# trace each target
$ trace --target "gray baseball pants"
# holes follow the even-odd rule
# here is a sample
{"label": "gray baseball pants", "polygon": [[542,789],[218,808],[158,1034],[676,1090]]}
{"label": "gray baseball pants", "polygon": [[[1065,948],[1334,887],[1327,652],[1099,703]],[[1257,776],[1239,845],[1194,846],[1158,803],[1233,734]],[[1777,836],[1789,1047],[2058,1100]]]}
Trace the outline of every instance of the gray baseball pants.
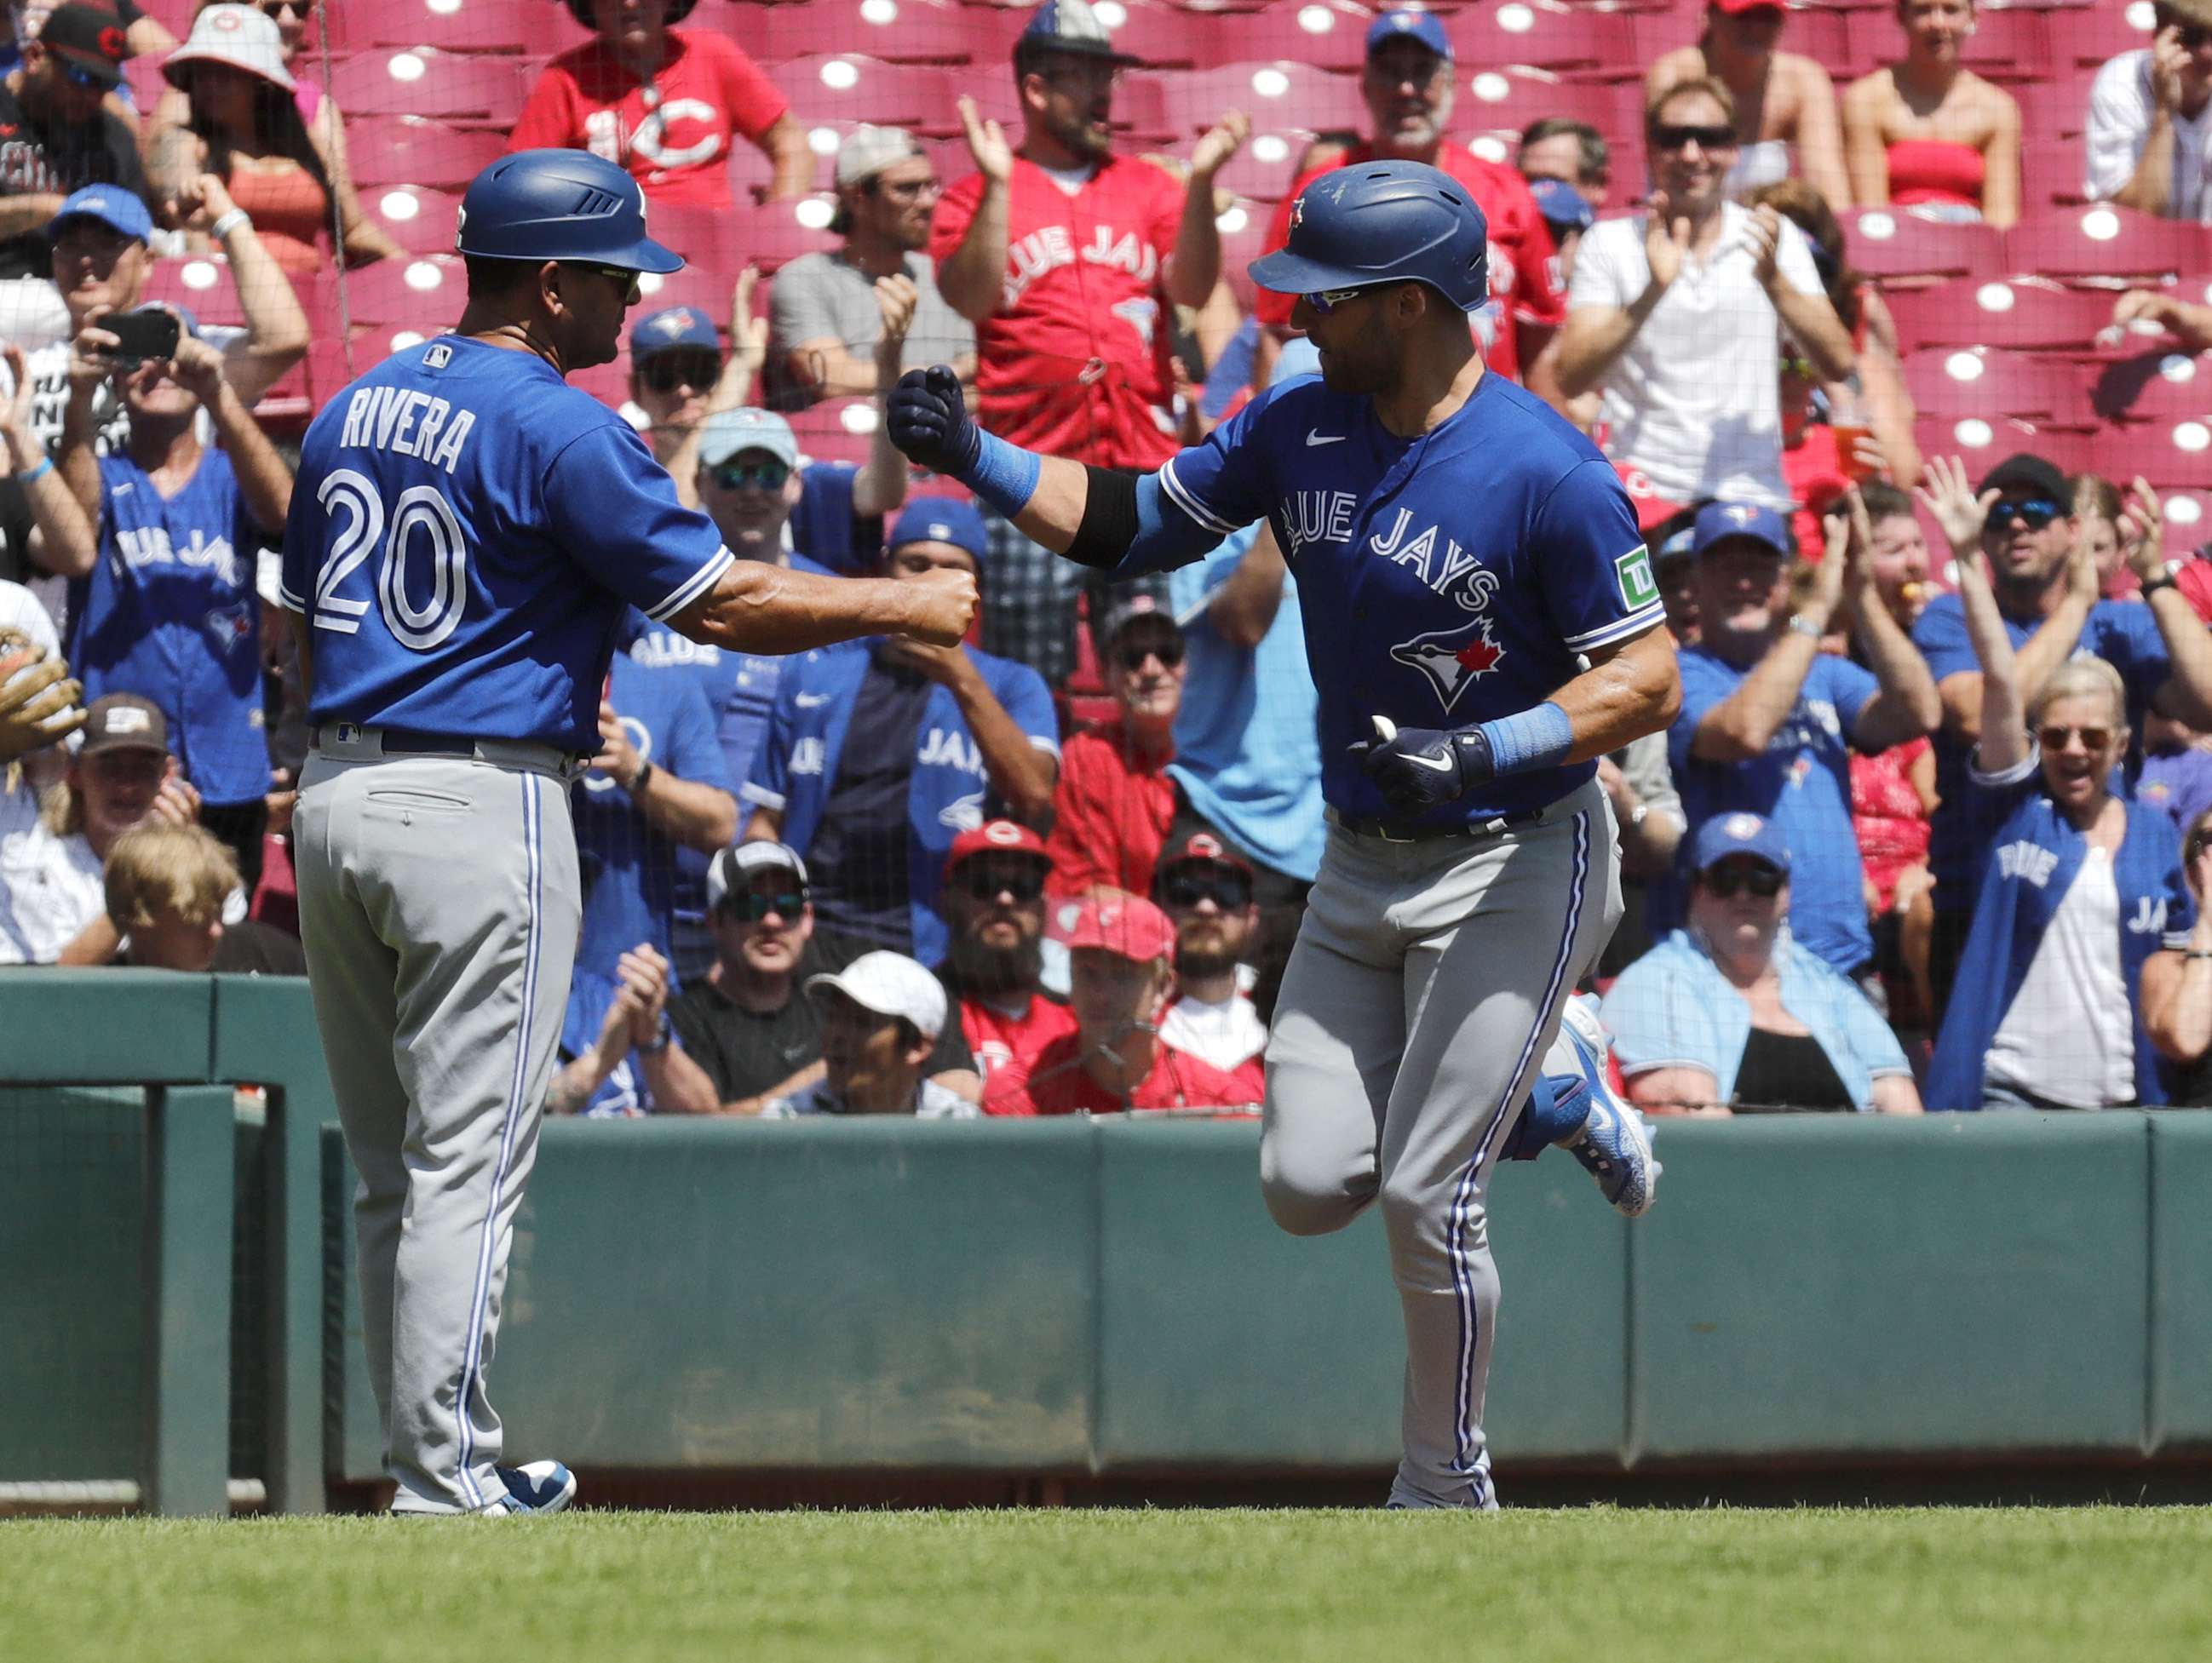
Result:
{"label": "gray baseball pants", "polygon": [[377,731],[327,725],[304,770],[294,825],[300,912],[316,1013],[347,1144],[361,1178],[355,1212],[366,1352],[398,1512],[480,1511],[500,1502],[502,1429],[485,1395],[514,1224],[532,1164],[542,1107],[552,1074],[580,932],[581,893],[569,808],[567,759],[548,746],[483,742],[475,756],[384,756]]}
{"label": "gray baseball pants", "polygon": [[1499,1289],[1486,1233],[1486,1193],[1502,1144],[1557,1034],[1562,1003],[1597,957],[1621,914],[1615,829],[1603,792],[1593,782],[1548,809],[1541,822],[1483,836],[1396,843],[1334,828],[1284,980],[1268,1046],[1261,1171],[1264,1196],[1276,1223],[1295,1235],[1318,1235],[1342,1229],[1380,1198],[1409,1347],[1403,1399],[1403,1460],[1390,1498],[1399,1506],[1495,1508],[1481,1420]]}

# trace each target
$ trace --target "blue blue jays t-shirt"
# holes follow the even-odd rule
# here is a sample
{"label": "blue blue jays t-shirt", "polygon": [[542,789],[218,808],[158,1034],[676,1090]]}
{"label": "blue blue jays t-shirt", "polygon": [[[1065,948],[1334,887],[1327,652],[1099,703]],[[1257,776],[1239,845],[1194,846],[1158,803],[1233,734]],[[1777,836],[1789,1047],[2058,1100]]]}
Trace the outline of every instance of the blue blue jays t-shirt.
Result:
{"label": "blue blue jays t-shirt", "polygon": [[[1668,734],[1669,761],[1691,833],[1716,814],[1746,810],[1770,817],[1781,831],[1791,857],[1790,925],[1794,939],[1842,973],[1851,974],[1874,956],[1864,900],[1863,866],[1850,811],[1848,741],[1861,713],[1880,686],[1870,672],[1828,653],[1815,656],[1796,703],[1759,757],[1734,763],[1692,760],[1690,752],[1698,726],[1706,715],[1740,689],[1747,674],[1695,645],[1680,653],[1683,705]],[[1681,922],[1683,898],[1678,881],[1654,887],[1652,929],[1673,928]]]}
{"label": "blue blue jays t-shirt", "polygon": [[[590,772],[573,787],[574,822],[585,892],[578,964],[604,976],[613,978],[621,953],[645,943],[668,955],[678,877],[677,846],[656,828],[609,775]],[[707,701],[692,677],[682,671],[648,668],[627,655],[612,660],[610,701],[632,744],[644,759],[682,780],[731,790]]]}
{"label": "blue blue jays t-shirt", "polygon": [[[1373,737],[1375,713],[1405,727],[1457,727],[1517,713],[1545,701],[1582,671],[1579,654],[1644,634],[1664,616],[1636,517],[1613,468],[1586,438],[1540,401],[1498,375],[1486,374],[1458,412],[1419,439],[1399,439],[1379,422],[1368,397],[1332,394],[1317,377],[1288,381],[1262,395],[1199,446],[1171,458],[1158,475],[1164,496],[1200,526],[1224,537],[1264,517],[1270,521],[1298,584],[1309,659],[1316,685],[1323,796],[1340,814],[1396,817],[1347,747]],[[1421,817],[1441,826],[1546,806],[1590,780],[1595,764],[1584,762],[1504,777]]]}
{"label": "blue blue jays t-shirt", "polygon": [[292,501],[283,566],[283,604],[307,616],[314,630],[312,720],[393,725],[459,736],[539,742],[583,755],[598,750],[598,700],[628,604],[663,622],[710,592],[732,558],[708,516],[684,507],[643,440],[610,409],[567,383],[536,355],[447,335],[397,354],[339,394],[310,426]]}
{"label": "blue blue jays t-shirt", "polygon": [[258,541],[228,456],[210,447],[182,490],[164,499],[146,471],[120,453],[101,458],[102,506],[98,563],[72,586],[70,660],[83,683],[87,703],[112,693],[133,692],[160,705],[169,724],[171,746],[185,774],[210,805],[233,805],[261,798],[271,783],[263,722],[256,565]]}
{"label": "blue blue jays t-shirt", "polygon": [[[1933,902],[1938,911],[1971,912],[1977,901],[1985,840],[1976,836],[1977,819],[1966,812],[1968,745],[1941,729],[1933,737],[1940,804],[1931,821],[1930,870],[1937,883]],[[2172,673],[2170,659],[2150,606],[2139,603],[2100,601],[2091,606],[2074,655],[2102,657],[2118,670],[2128,694],[2130,725],[2139,731],[2142,713]],[[1956,594],[1945,594],[1929,603],[1911,634],[1937,683],[1953,674],[1981,671],[1966,630],[1961,601]],[[2026,645],[2042,622],[2023,622],[2007,617],[2006,630],[2015,651]]]}

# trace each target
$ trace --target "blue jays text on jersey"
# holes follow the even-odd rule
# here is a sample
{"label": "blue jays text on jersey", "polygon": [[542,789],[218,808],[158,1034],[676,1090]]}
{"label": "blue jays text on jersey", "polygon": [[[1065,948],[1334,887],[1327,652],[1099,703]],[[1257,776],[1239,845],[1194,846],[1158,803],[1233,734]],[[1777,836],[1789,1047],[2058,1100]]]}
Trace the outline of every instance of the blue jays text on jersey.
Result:
{"label": "blue jays text on jersey", "polygon": [[[1391,434],[1375,416],[1370,398],[1331,393],[1316,376],[1286,382],[1262,395],[1202,444],[1172,458],[1158,476],[1164,499],[1206,531],[1224,536],[1258,518],[1268,519],[1300,586],[1309,656],[1318,689],[1324,796],[1341,814],[1387,816],[1389,809],[1346,748],[1371,736],[1374,714],[1407,727],[1460,727],[1519,713],[1545,701],[1584,667],[1581,654],[1639,635],[1662,622],[1663,611],[1632,508],[1611,466],[1589,441],[1538,400],[1497,375],[1486,374],[1461,409],[1429,433],[1410,440]],[[1449,824],[1538,808],[1567,795],[1595,773],[1589,762],[1501,778],[1425,817]],[[1128,569],[1152,563],[1141,550]]]}
{"label": "blue jays text on jersey", "polygon": [[313,721],[387,725],[453,736],[538,742],[580,755],[597,752],[599,695],[629,605],[663,622],[710,592],[732,559],[708,517],[683,507],[643,441],[614,414],[532,354],[451,335],[393,355],[327,406],[308,430],[285,541],[281,597],[313,625]]}
{"label": "blue jays text on jersey", "polygon": [[103,501],[99,560],[89,574],[71,586],[70,659],[83,682],[88,701],[116,692],[137,693],[161,705],[169,722],[171,745],[186,774],[211,805],[230,805],[257,800],[268,791],[270,779],[263,722],[258,600],[254,583],[258,536],[228,455],[209,447],[181,490],[164,498],[146,470],[119,452],[100,459]]}

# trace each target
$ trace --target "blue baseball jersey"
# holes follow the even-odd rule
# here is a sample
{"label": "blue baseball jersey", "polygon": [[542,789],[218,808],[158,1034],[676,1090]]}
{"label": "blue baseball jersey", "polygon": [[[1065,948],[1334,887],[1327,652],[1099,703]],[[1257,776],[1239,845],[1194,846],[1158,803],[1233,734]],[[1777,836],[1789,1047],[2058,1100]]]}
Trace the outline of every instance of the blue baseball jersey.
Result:
{"label": "blue baseball jersey", "polygon": [[[1396,817],[1348,747],[1375,736],[1371,717],[1383,714],[1401,727],[1454,728],[1511,715],[1544,701],[1583,669],[1577,655],[1637,636],[1662,622],[1663,611],[1634,512],[1613,469],[1586,437],[1504,377],[1486,373],[1462,408],[1432,431],[1411,440],[1392,434],[1375,416],[1370,398],[1333,393],[1316,377],[1273,387],[1200,445],[1171,458],[1158,475],[1164,497],[1201,528],[1224,537],[1263,517],[1270,522],[1298,585],[1309,658],[1317,688],[1323,796],[1341,815]],[[1593,777],[1595,764],[1585,762],[1502,777],[1422,817],[1441,826],[1530,810],[1554,802]]]}
{"label": "blue baseball jersey", "polygon": [[[603,976],[614,977],[621,953],[647,943],[667,956],[680,886],[678,846],[657,829],[610,776],[591,772],[577,783],[572,793],[576,842],[586,887],[577,963]],[[730,790],[708,701],[692,677],[678,670],[650,668],[628,655],[612,660],[609,699],[631,743],[642,758],[678,779]],[[703,914],[704,861],[698,867],[695,911]]]}
{"label": "blue baseball jersey", "polygon": [[103,497],[99,561],[88,576],[72,586],[70,662],[83,682],[87,702],[114,692],[135,693],[161,706],[169,723],[171,745],[186,774],[210,805],[230,805],[258,800],[268,791],[271,779],[264,737],[256,571],[258,540],[228,455],[210,447],[190,479],[174,496],[163,498],[147,472],[120,453],[100,461]]}
{"label": "blue baseball jersey", "polygon": [[709,519],[681,505],[670,478],[628,424],[532,354],[448,335],[396,355],[336,397],[307,432],[285,542],[281,598],[313,625],[313,720],[392,725],[464,737],[539,742],[582,755],[598,750],[598,699],[629,604],[662,622],[709,592],[732,559]]}

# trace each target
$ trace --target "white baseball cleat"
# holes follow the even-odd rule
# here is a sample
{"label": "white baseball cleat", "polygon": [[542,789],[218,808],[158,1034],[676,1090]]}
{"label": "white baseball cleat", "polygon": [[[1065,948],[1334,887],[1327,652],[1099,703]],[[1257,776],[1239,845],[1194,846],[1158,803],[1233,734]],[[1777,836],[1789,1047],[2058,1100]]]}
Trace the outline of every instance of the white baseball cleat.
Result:
{"label": "white baseball cleat", "polygon": [[1589,1093],[1590,1113],[1583,1132],[1563,1145],[1591,1173],[1607,1200],[1626,1217],[1638,1217],[1651,1206],[1662,1167],[1653,1153],[1649,1132],[1641,1114],[1613,1090],[1606,1062],[1607,1043],[1596,1016],[1577,998],[1570,998],[1562,1013],[1561,1035],[1570,1041]]}

